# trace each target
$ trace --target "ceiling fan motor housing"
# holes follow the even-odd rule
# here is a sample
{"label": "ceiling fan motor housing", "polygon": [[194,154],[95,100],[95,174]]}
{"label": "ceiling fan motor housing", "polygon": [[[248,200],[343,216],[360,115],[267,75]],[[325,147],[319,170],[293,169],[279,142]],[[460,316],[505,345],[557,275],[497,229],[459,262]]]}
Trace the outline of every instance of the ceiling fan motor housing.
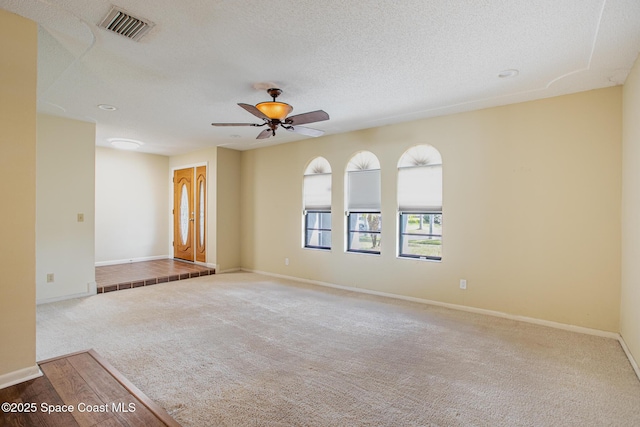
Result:
{"label": "ceiling fan motor housing", "polygon": [[278,88],[271,88],[267,89],[268,94],[272,97],[274,101],[282,92],[282,90]]}

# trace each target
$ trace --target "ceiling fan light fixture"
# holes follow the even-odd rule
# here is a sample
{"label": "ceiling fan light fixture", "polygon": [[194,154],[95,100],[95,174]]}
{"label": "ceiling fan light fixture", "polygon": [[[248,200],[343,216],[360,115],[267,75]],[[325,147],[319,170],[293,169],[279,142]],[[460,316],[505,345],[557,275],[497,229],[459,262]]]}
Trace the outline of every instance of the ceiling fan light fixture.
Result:
{"label": "ceiling fan light fixture", "polygon": [[256,117],[264,121],[260,124],[252,123],[210,123],[214,126],[248,126],[257,127],[268,126],[258,134],[257,139],[264,139],[276,135],[276,130],[280,127],[288,131],[308,136],[318,137],[324,134],[324,131],[310,128],[298,125],[329,120],[329,116],[324,110],[318,110],[292,116],[287,116],[293,111],[293,107],[288,104],[276,101],[276,98],[282,93],[281,89],[271,87],[267,91],[274,101],[264,102],[254,105],[243,103],[236,104]]}
{"label": "ceiling fan light fixture", "polygon": [[275,101],[271,101],[267,102],[263,102],[256,105],[256,108],[264,114],[271,119],[277,119],[282,121],[293,111],[293,107],[288,104]]}

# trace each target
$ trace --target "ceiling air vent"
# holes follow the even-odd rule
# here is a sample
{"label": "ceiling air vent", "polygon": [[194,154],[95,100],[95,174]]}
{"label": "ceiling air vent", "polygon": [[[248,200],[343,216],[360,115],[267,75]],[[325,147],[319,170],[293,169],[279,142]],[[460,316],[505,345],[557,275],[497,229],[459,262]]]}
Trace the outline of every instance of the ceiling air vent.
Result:
{"label": "ceiling air vent", "polygon": [[116,33],[133,40],[138,41],[155,25],[152,23],[133,16],[124,10],[113,7],[106,17],[102,21],[99,25],[100,27]]}

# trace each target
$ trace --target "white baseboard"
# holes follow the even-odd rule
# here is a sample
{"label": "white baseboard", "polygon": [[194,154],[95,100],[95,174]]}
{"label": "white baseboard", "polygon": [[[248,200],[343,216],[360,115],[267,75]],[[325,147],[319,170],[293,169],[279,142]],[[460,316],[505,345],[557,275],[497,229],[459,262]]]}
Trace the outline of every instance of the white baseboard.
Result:
{"label": "white baseboard", "polygon": [[244,269],[237,267],[239,268],[232,268],[220,271],[219,272],[216,268],[216,273],[223,274],[227,273],[231,273],[241,271]]}
{"label": "white baseboard", "polygon": [[620,344],[624,351],[627,357],[639,380],[640,380],[640,369],[636,361],[625,342],[623,337],[619,334],[619,340]]}
{"label": "white baseboard", "polygon": [[211,269],[215,269],[217,272],[217,266],[216,264],[203,262],[196,261],[192,264],[203,266]]}
{"label": "white baseboard", "polygon": [[94,281],[93,284],[94,285],[88,284],[88,288],[89,288],[87,292],[65,295],[56,297],[36,299],[36,303],[37,305],[55,302],[71,299],[80,298],[91,296],[97,294],[97,287]]}
{"label": "white baseboard", "polygon": [[174,259],[177,261],[195,265],[197,265],[209,268],[218,271],[218,265],[213,263],[202,262],[198,261],[191,261],[179,259]]}
{"label": "white baseboard", "polygon": [[244,271],[306,283],[367,294],[380,296],[443,307],[472,313],[481,314],[513,320],[570,331],[591,335],[614,339],[618,340],[620,336],[618,333],[600,330],[562,323],[517,315],[496,311],[425,299],[359,288],[306,279],[255,270],[243,269]]}
{"label": "white baseboard", "polygon": [[26,368],[11,372],[6,374],[0,375],[0,389],[1,389],[33,379],[37,378],[43,375],[38,366],[39,365],[34,365],[34,366]]}
{"label": "white baseboard", "polygon": [[487,315],[497,317],[529,323],[574,332],[601,337],[614,339],[619,342],[633,369],[640,381],[640,369],[623,338],[619,333],[605,331],[573,325],[523,316],[516,315],[495,311],[460,305],[412,297],[346,286],[313,280],[305,279],[256,270],[244,269],[240,270],[290,280],[344,290],[368,294],[438,306],[468,312]]}
{"label": "white baseboard", "polygon": [[153,260],[168,259],[173,258],[168,255],[161,255],[159,256],[140,257],[117,260],[95,262],[96,267],[112,265],[123,264],[138,262],[149,261]]}

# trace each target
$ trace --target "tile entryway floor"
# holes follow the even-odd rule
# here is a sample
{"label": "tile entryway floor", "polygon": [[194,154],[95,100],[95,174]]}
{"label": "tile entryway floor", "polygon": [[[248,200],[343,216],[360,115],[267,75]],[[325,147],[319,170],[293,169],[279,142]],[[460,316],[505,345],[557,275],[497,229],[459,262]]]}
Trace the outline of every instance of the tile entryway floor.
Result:
{"label": "tile entryway floor", "polygon": [[96,280],[98,293],[102,293],[174,281],[213,274],[215,273],[215,269],[200,265],[183,261],[171,259],[156,260],[96,267]]}

